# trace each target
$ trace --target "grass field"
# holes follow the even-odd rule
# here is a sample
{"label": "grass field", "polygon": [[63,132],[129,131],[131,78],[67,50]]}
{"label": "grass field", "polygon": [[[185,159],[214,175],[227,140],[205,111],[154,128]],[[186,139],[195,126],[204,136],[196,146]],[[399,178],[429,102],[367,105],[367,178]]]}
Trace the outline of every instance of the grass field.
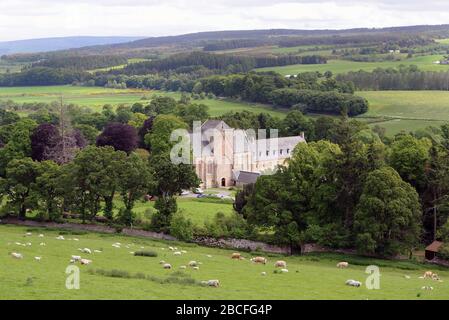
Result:
{"label": "grass field", "polygon": [[[221,212],[227,215],[231,215],[233,212],[233,204],[224,202],[220,203],[210,202],[197,200],[196,198],[178,198],[177,201],[178,207],[185,217],[189,219],[197,226],[204,226],[204,222],[212,222],[217,212]],[[134,212],[139,216],[147,219],[151,217],[144,216],[147,211],[154,213],[155,211],[154,206],[154,202],[140,202],[135,205]],[[117,207],[121,206],[121,204],[118,200]]]}
{"label": "grass field", "polygon": [[[136,102],[142,101],[146,101],[154,94],[170,96],[176,99],[180,98],[181,94],[177,92],[168,92],[152,90],[130,89],[116,89],[97,87],[59,86],[41,86],[39,87],[0,87],[0,100],[11,100],[18,103],[41,102],[47,102],[58,101],[61,96],[64,98],[65,103],[71,103],[83,106],[87,106],[96,111],[100,111],[103,105],[108,104],[116,106],[120,104],[125,104],[130,105]],[[221,99],[203,99],[195,102],[209,106],[209,111],[212,116],[217,116],[230,111],[238,111],[249,110],[257,113],[266,112],[280,117],[284,117],[286,112],[282,110],[277,110],[266,105]]]}
{"label": "grass field", "polygon": [[[158,241],[140,238],[108,234],[80,233],[64,234],[65,240],[55,240],[60,232],[56,230],[38,229],[0,225],[0,299],[184,299],[189,300],[214,299],[369,299],[446,299],[449,295],[449,272],[416,263],[378,260],[327,254],[288,257],[269,255],[267,265],[254,265],[249,260],[252,254],[244,252],[245,260],[238,261],[229,259],[233,251],[202,247],[192,244]],[[73,254],[92,260],[92,265],[80,267],[80,290],[68,290],[65,286],[67,276],[65,271]],[[359,288],[345,286],[346,279],[354,279],[365,283],[366,276],[365,267],[372,264],[380,266],[381,279],[379,290],[369,290],[364,285]],[[279,259],[287,261],[289,273],[274,274],[274,262]],[[428,268],[438,273],[443,282],[418,279]],[[220,288],[202,287],[196,282],[218,278],[220,282]],[[149,250],[157,252],[158,257],[136,257],[130,252]],[[201,262],[199,270],[188,268],[183,272],[179,267],[192,260]],[[173,246],[188,252],[180,256],[174,256],[167,246]],[[349,269],[336,269],[336,262],[348,260],[350,264]],[[106,276],[94,271],[98,269],[109,271],[114,270],[115,277]],[[86,247],[102,253],[83,254],[77,249]],[[161,259],[174,266],[172,270],[164,270],[160,264]],[[11,252],[20,252],[24,257],[21,261],[10,256]],[[421,286],[432,286],[434,291],[422,290]],[[121,242],[121,248],[111,247],[115,242]],[[31,246],[20,246],[14,243],[31,243]],[[35,261],[34,256],[41,256],[41,262]],[[25,237],[25,233],[30,231],[33,235]],[[42,241],[47,246],[39,246]],[[267,272],[263,277],[260,272]],[[41,232],[45,237],[39,238]],[[75,238],[80,241],[69,240]]]}
{"label": "grass field", "polygon": [[388,121],[375,123],[387,129],[387,134],[390,135],[397,133],[403,130],[407,132],[422,129],[428,126],[438,126],[449,121],[449,92],[445,91],[362,91],[355,94],[366,98],[370,104],[369,112],[360,117],[364,118],[369,117],[375,118],[386,117],[392,119]]}
{"label": "grass field", "polygon": [[255,70],[260,71],[275,71],[285,75],[291,75],[303,72],[312,72],[316,71],[321,72],[331,71],[335,74],[346,73],[350,71],[357,71],[361,70],[368,71],[372,71],[377,68],[392,68],[397,67],[402,64],[405,65],[417,65],[421,70],[428,71],[445,71],[449,70],[449,65],[438,65],[433,63],[444,58],[440,55],[429,55],[427,56],[421,56],[403,60],[401,61],[367,62],[358,62],[343,60],[329,60],[327,64],[304,65],[302,64],[277,67],[259,68]]}

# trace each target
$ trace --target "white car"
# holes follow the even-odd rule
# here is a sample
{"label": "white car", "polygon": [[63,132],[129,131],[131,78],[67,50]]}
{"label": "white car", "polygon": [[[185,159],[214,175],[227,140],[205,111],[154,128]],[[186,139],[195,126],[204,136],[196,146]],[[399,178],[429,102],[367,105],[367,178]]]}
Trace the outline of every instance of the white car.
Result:
{"label": "white car", "polygon": [[204,192],[205,191],[200,188],[196,188],[192,191],[196,194],[203,194]]}
{"label": "white car", "polygon": [[187,190],[183,190],[185,191],[182,191],[181,196],[186,196],[190,194],[191,193]]}

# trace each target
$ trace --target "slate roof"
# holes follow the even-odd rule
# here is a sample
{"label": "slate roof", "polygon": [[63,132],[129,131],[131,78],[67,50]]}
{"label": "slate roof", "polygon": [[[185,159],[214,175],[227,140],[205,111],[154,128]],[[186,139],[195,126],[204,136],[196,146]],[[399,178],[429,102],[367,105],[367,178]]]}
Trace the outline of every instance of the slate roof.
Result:
{"label": "slate roof", "polygon": [[255,183],[260,175],[261,174],[257,172],[241,171],[236,171],[235,174],[236,178],[236,182],[239,183],[246,184]]}

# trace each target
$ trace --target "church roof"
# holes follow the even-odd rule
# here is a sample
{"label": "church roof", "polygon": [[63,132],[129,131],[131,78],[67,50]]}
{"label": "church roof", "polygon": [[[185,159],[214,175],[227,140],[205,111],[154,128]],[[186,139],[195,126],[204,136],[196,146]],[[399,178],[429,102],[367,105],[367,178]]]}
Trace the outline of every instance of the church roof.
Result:
{"label": "church roof", "polygon": [[216,129],[220,130],[225,129],[231,129],[231,127],[221,120],[206,120],[201,127],[202,131],[205,131],[211,129]]}
{"label": "church roof", "polygon": [[260,175],[261,174],[257,172],[241,171],[236,171],[234,173],[236,177],[236,182],[239,183],[246,184],[255,183]]}

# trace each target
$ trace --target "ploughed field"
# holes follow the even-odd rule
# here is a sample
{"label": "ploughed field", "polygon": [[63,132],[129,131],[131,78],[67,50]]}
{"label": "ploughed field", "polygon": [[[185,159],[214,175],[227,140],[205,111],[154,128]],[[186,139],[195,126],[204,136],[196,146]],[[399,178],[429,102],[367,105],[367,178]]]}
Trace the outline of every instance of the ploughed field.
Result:
{"label": "ploughed field", "polygon": [[[186,243],[160,241],[109,234],[100,234],[31,228],[5,225],[0,225],[0,299],[447,299],[449,295],[449,271],[411,262],[378,260],[347,256],[326,254],[289,257],[257,253],[269,258],[266,265],[252,263],[248,260],[257,254],[242,253],[246,260],[231,260],[231,255],[235,250],[208,248]],[[92,261],[89,265],[73,264],[80,268],[80,290],[66,290],[66,269],[73,254]],[[364,268],[369,265],[380,266],[381,277],[379,290],[369,290],[364,285],[367,275]],[[288,273],[274,273],[276,260],[286,260]],[[419,278],[427,269],[439,273],[441,281]],[[131,252],[136,252],[140,250],[157,252],[157,257],[134,256]],[[220,280],[220,288],[204,286],[200,281]],[[363,284],[360,288],[345,285],[347,279],[360,280]],[[337,269],[336,264],[340,261],[349,261],[348,269]],[[173,266],[171,270],[162,268],[161,259]],[[200,268],[195,270],[187,264],[194,259]],[[10,256],[13,252],[22,254],[24,259],[17,259]],[[186,252],[176,256],[169,246],[176,247],[175,251]],[[80,252],[84,248],[91,249],[91,254]],[[425,285],[434,290],[424,290]],[[42,257],[39,262],[34,257]],[[58,240],[61,235],[65,240]],[[179,268],[186,265],[186,269]]]}

